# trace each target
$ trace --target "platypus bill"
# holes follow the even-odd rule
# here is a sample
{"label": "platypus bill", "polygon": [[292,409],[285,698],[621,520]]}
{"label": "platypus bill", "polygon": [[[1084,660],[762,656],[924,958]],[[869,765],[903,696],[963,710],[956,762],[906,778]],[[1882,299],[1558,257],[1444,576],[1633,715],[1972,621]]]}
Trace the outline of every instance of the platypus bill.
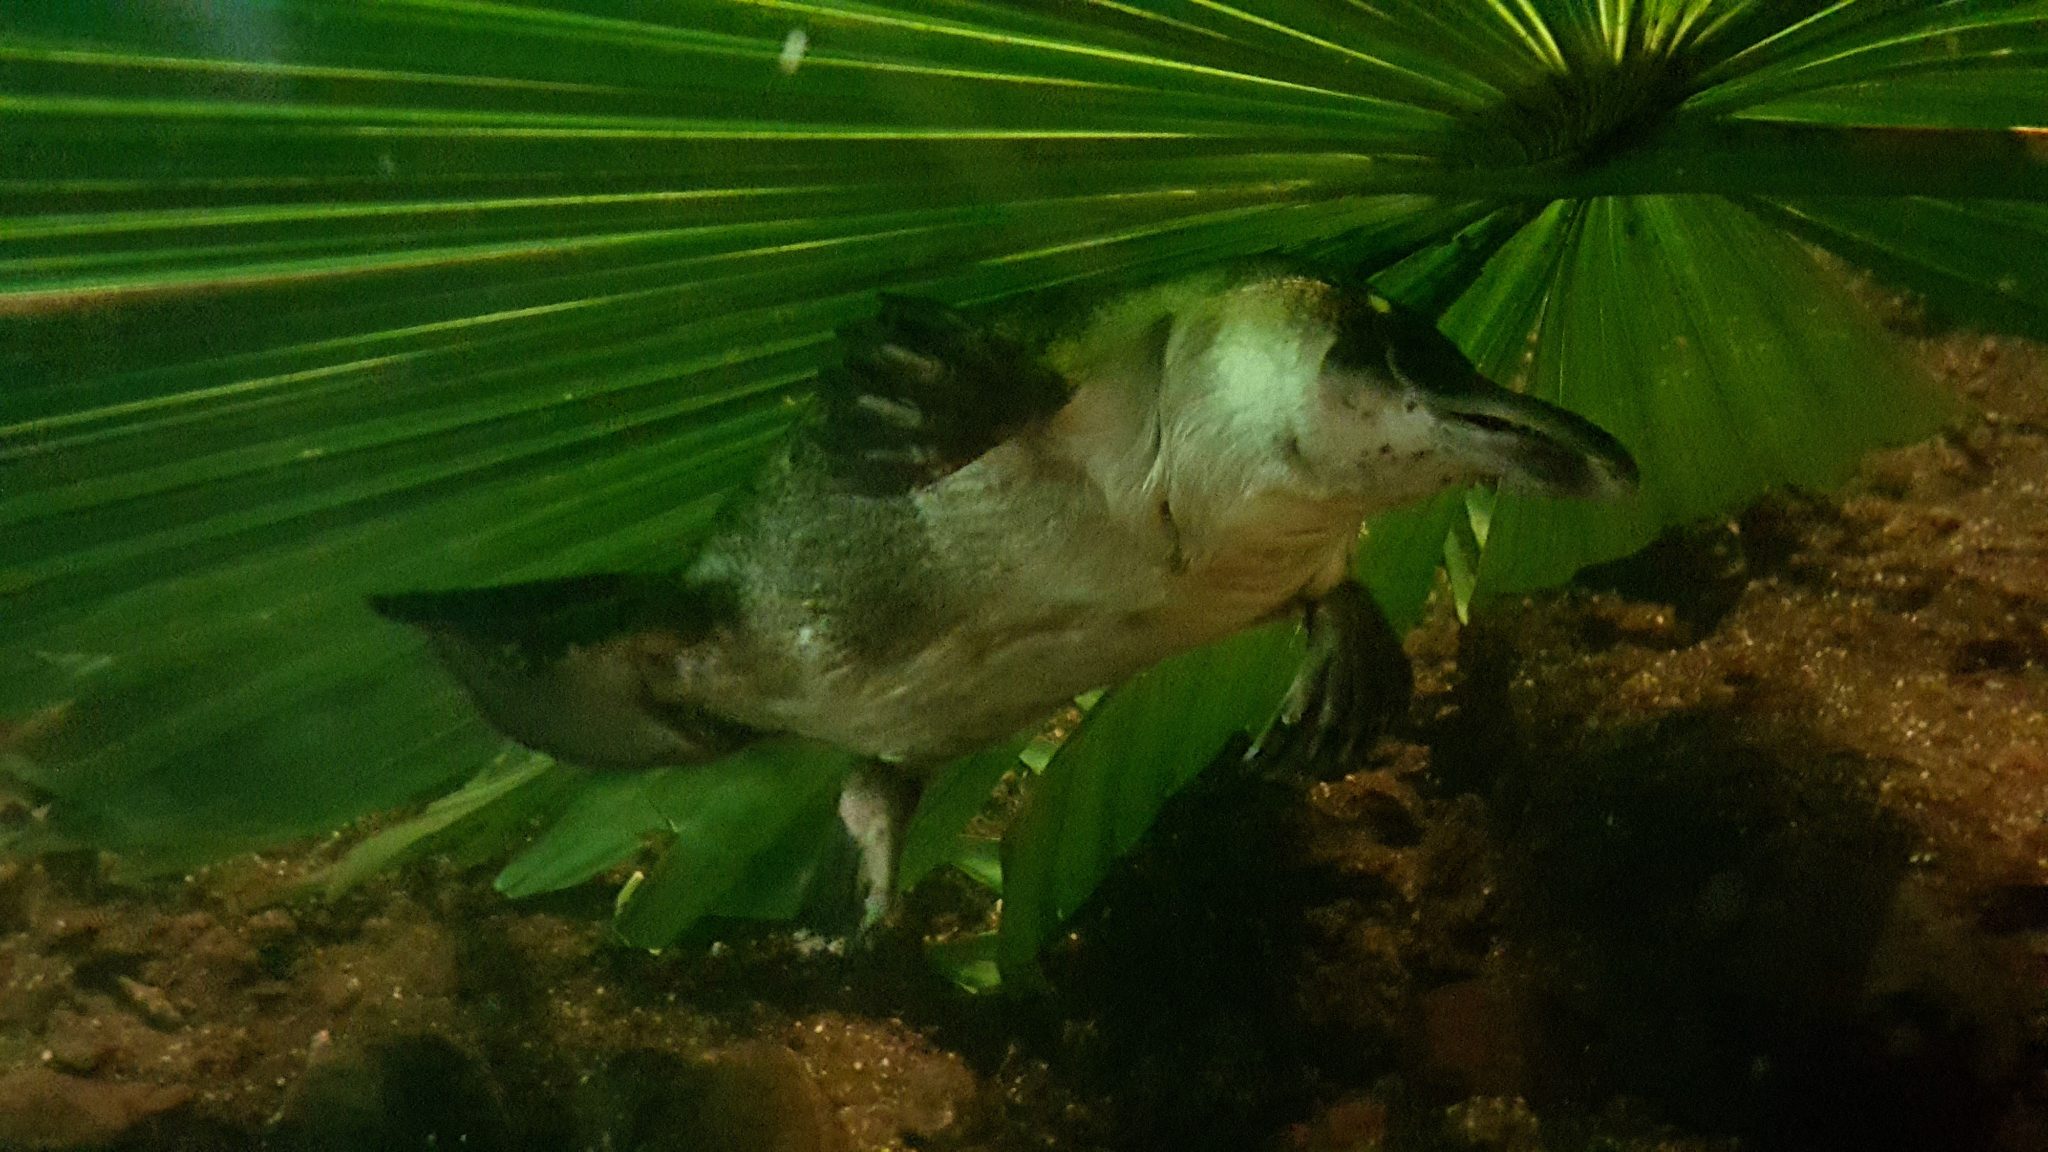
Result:
{"label": "platypus bill", "polygon": [[597,575],[525,585],[375,597],[378,612],[421,628],[485,717],[514,740],[576,764],[621,769],[704,763],[756,740],[787,733],[836,744],[870,760],[849,782],[840,812],[859,844],[870,920],[888,904],[906,809],[928,771],[1040,722],[1083,690],[1112,684],[1175,653],[1285,615],[1305,615],[1312,651],[1282,718],[1319,751],[1345,755],[1408,696],[1409,670],[1397,639],[1348,568],[1365,517],[1477,480],[1583,498],[1618,495],[1633,487],[1636,467],[1620,444],[1581,417],[1493,384],[1427,320],[1379,297],[1288,272],[1214,273],[1110,300],[1067,335],[1030,347],[927,300],[884,296],[877,319],[842,332],[842,360],[822,375],[817,411],[748,491],[734,498],[710,539],[671,574]]}

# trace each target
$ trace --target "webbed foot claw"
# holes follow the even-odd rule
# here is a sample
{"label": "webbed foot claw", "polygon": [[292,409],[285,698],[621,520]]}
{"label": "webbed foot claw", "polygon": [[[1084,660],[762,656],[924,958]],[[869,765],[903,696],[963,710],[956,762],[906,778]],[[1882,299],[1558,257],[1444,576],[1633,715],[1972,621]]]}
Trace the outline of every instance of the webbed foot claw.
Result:
{"label": "webbed foot claw", "polygon": [[1348,770],[1383,734],[1392,720],[1407,711],[1413,690],[1412,669],[1399,637],[1364,587],[1347,581],[1308,607],[1309,652],[1274,725],[1254,754],[1269,763],[1299,766],[1319,775],[1336,775]]}

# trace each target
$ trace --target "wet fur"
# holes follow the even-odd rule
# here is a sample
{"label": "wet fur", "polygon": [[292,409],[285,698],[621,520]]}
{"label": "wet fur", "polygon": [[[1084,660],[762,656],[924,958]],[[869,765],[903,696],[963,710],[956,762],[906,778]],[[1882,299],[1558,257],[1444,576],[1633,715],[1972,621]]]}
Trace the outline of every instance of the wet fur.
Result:
{"label": "wet fur", "polygon": [[[1441,333],[1383,300],[1281,272],[1206,275],[1118,298],[1068,334],[1029,349],[931,302],[885,297],[878,321],[848,329],[842,360],[823,376],[819,417],[738,502],[687,571],[667,577],[596,577],[527,586],[380,598],[380,611],[426,629],[483,712],[513,737],[571,760],[619,767],[704,761],[762,734],[794,733],[915,769],[933,767],[1032,725],[1082,691],[1115,683],[1166,657],[1310,605],[1343,582],[1363,518],[1481,476],[1583,472],[1578,488],[1633,475],[1633,465],[1604,432],[1487,384]],[[1459,403],[1561,432],[1510,434],[1457,417]],[[1417,374],[1451,394],[1449,416],[1415,382]]]}
{"label": "wet fur", "polygon": [[839,485],[801,449],[771,474],[727,534],[711,541],[691,576],[742,589],[738,620],[680,654],[661,695],[694,702],[754,727],[799,732],[890,761],[934,765],[1014,733],[1089,688],[1115,682],[1167,656],[1293,610],[1341,580],[1369,500],[1287,448],[1298,420],[1313,420],[1319,366],[1332,338],[1311,331],[1276,362],[1259,362],[1251,339],[1233,342],[1211,316],[1168,313],[1153,319],[1151,338],[1125,345],[1126,355],[1068,365],[1077,392],[1055,416],[934,483],[902,495],[875,498]]}

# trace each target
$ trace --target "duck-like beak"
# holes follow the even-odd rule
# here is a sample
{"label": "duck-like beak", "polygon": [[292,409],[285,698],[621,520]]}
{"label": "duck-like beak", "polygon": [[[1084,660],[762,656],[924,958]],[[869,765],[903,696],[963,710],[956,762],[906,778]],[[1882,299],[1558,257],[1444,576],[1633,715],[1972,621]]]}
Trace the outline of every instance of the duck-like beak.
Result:
{"label": "duck-like beak", "polygon": [[1443,451],[1477,470],[1498,477],[1505,489],[1534,491],[1553,496],[1606,499],[1632,493],[1639,481],[1639,469],[1628,451],[1606,431],[1568,410],[1507,389],[1475,373],[1466,384],[1453,390],[1416,388],[1416,393],[1440,424]]}

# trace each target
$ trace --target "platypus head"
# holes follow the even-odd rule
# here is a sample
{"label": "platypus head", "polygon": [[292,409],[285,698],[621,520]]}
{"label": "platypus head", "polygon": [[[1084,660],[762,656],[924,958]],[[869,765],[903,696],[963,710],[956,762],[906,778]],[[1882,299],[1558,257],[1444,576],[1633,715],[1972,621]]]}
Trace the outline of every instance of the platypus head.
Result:
{"label": "platypus head", "polygon": [[1635,487],[1638,468],[1626,450],[1608,433],[1565,409],[1506,389],[1483,376],[1469,359],[1425,317],[1369,292],[1341,289],[1317,278],[1281,273],[1195,283],[1168,305],[1172,319],[1163,353],[1159,407],[1165,468],[1187,486],[1191,475],[1213,489],[1288,487],[1366,515],[1423,499],[1449,487],[1491,480],[1509,489],[1585,498],[1619,497]]}
{"label": "platypus head", "polygon": [[1380,506],[1423,497],[1452,485],[1492,479],[1506,488],[1568,497],[1603,498],[1624,495],[1635,487],[1639,472],[1629,453],[1607,432],[1563,408],[1512,391],[1486,378],[1449,339],[1423,317],[1373,294],[1341,294],[1330,302],[1335,338],[1324,359],[1302,437],[1306,453],[1325,467],[1356,468],[1355,482]]}

